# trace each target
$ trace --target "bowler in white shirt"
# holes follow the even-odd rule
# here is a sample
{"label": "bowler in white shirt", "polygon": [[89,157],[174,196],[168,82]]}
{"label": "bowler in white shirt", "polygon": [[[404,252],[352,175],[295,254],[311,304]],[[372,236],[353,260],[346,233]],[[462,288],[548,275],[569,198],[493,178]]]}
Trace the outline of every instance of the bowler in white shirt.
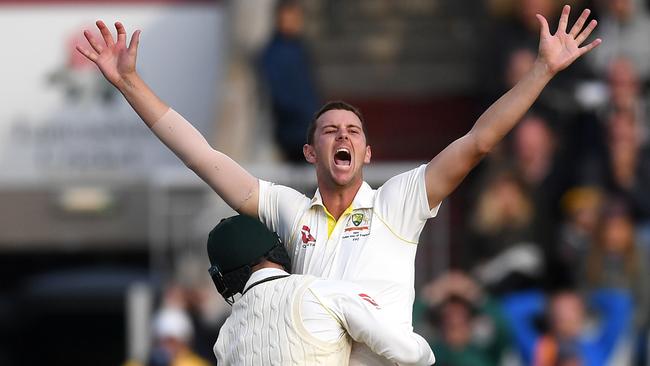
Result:
{"label": "bowler in white shirt", "polygon": [[[290,260],[285,248],[276,234],[271,232],[259,221],[246,216],[235,216],[224,220],[211,231],[208,241],[208,253],[211,263],[210,274],[218,290],[233,307],[232,312],[222,327],[214,347],[214,352],[219,365],[348,365],[352,340],[365,344],[374,352],[399,365],[432,365],[435,360],[432,350],[422,337],[406,329],[382,310],[381,304],[359,286],[350,282],[321,279],[308,275],[291,275],[286,271],[290,266]],[[235,300],[236,293],[242,295]]]}

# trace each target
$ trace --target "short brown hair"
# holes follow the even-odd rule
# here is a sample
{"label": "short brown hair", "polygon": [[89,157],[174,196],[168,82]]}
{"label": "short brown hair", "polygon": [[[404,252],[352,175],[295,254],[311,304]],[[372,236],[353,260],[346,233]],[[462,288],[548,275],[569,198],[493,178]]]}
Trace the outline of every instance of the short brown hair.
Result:
{"label": "short brown hair", "polygon": [[324,105],[315,113],[313,118],[308,128],[307,135],[307,143],[313,146],[315,130],[316,132],[317,121],[319,117],[328,111],[333,110],[344,110],[349,111],[353,113],[358,117],[361,122],[363,132],[367,139],[367,135],[364,120],[362,115],[359,109],[350,104],[343,101],[329,101]]}

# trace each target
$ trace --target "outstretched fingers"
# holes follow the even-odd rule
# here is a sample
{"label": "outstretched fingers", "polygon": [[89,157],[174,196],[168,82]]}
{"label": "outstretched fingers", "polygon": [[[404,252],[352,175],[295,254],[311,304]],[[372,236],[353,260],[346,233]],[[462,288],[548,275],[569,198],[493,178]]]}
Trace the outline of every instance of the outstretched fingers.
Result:
{"label": "outstretched fingers", "polygon": [[117,31],[117,43],[126,44],[126,32],[125,28],[121,22],[115,22],[115,27]]}
{"label": "outstretched fingers", "polygon": [[84,30],[83,34],[91,46],[98,54],[102,52],[103,48],[100,43],[95,37],[89,30]]}
{"label": "outstretched fingers", "polygon": [[587,45],[579,48],[580,56],[583,55],[588,52],[600,45],[602,42],[603,41],[599,38],[598,38]]}
{"label": "outstretched fingers", "polygon": [[79,52],[88,59],[93,62],[96,62],[98,55],[95,53],[77,44],[76,49]]}
{"label": "outstretched fingers", "polygon": [[565,33],[567,28],[568,21],[570,10],[570,6],[566,4],[563,8],[560,18],[557,31],[556,33],[560,32]]}
{"label": "outstretched fingers", "polygon": [[585,9],[577,20],[576,22],[571,29],[569,33],[573,38],[576,38],[582,29],[590,13],[590,9]]}
{"label": "outstretched fingers", "polygon": [[597,24],[597,20],[593,19],[591,21],[585,29],[575,38],[578,45],[582,44],[592,32],[595,28]]}
{"label": "outstretched fingers", "polygon": [[99,29],[102,36],[107,47],[110,47],[114,45],[114,41],[109,29],[108,28],[102,20],[99,20],[95,22],[98,29]]}

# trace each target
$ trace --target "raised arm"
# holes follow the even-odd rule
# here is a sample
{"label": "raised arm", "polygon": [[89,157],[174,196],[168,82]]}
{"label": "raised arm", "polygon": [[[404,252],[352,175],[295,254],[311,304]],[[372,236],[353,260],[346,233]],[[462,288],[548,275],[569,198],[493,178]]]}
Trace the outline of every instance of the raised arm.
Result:
{"label": "raised arm", "polygon": [[595,337],[592,338],[592,344],[594,348],[600,351],[604,359],[607,359],[626,330],[630,328],[634,308],[633,307],[632,299],[628,291],[616,289],[600,289],[589,295],[589,299],[590,305],[597,311],[600,318],[599,326],[595,333]]}
{"label": "raised arm", "polygon": [[257,217],[259,185],[257,179],[224,154],[213,149],[205,139],[193,126],[161,100],[155,94],[139,76],[136,70],[137,53],[140,35],[140,29],[134,32],[127,48],[127,36],[124,26],[118,22],[114,24],[118,34],[116,42],[106,25],[101,21],[95,22],[104,40],[98,40],[88,29],[83,32],[92,49],[77,46],[77,50],[96,65],[107,80],[119,90],[135,111],[158,138],[176,154],[183,162],[207,183],[229,205],[241,214]]}
{"label": "raised arm", "polygon": [[543,293],[536,291],[526,291],[509,295],[504,298],[502,302],[503,313],[509,321],[512,334],[526,365],[531,363],[534,358],[535,347],[541,335],[534,325],[534,318],[544,313],[544,310],[546,302]]}
{"label": "raised arm", "polygon": [[537,15],[540,25],[540,39],[538,55],[533,67],[515,86],[493,104],[482,114],[468,133],[448,146],[428,163],[425,177],[429,206],[433,208],[453,191],[470,171],[516,124],[537,98],[543,89],[555,74],[567,67],[577,59],[600,44],[601,40],[597,39],[585,46],[581,46],[596,26],[596,20],[592,20],[585,26],[590,11],[586,8],[568,33],[567,26],[570,10],[569,6],[565,4],[560,18],[558,28],[555,34],[551,34],[546,19],[541,15]]}

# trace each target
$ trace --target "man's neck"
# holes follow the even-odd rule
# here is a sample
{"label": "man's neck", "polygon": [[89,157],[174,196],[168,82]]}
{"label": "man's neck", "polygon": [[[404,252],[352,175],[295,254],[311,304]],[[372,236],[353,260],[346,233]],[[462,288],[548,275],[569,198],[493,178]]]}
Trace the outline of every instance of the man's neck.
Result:
{"label": "man's neck", "polygon": [[256,265],[251,268],[251,273],[253,273],[257,271],[258,270],[265,268],[273,268],[285,270],[284,269],[281,265],[270,261],[266,259],[263,259],[260,263]]}
{"label": "man's neck", "polygon": [[363,183],[362,179],[361,179],[348,186],[343,187],[339,186],[335,187],[330,187],[326,185],[319,185],[319,190],[323,204],[329,213],[337,220],[338,220],[343,213],[352,203],[356,195]]}
{"label": "man's neck", "polygon": [[288,275],[284,268],[280,265],[265,259],[258,264],[251,268],[251,276],[247,280],[242,291],[246,292],[251,286],[260,281],[271,276],[278,275]]}

